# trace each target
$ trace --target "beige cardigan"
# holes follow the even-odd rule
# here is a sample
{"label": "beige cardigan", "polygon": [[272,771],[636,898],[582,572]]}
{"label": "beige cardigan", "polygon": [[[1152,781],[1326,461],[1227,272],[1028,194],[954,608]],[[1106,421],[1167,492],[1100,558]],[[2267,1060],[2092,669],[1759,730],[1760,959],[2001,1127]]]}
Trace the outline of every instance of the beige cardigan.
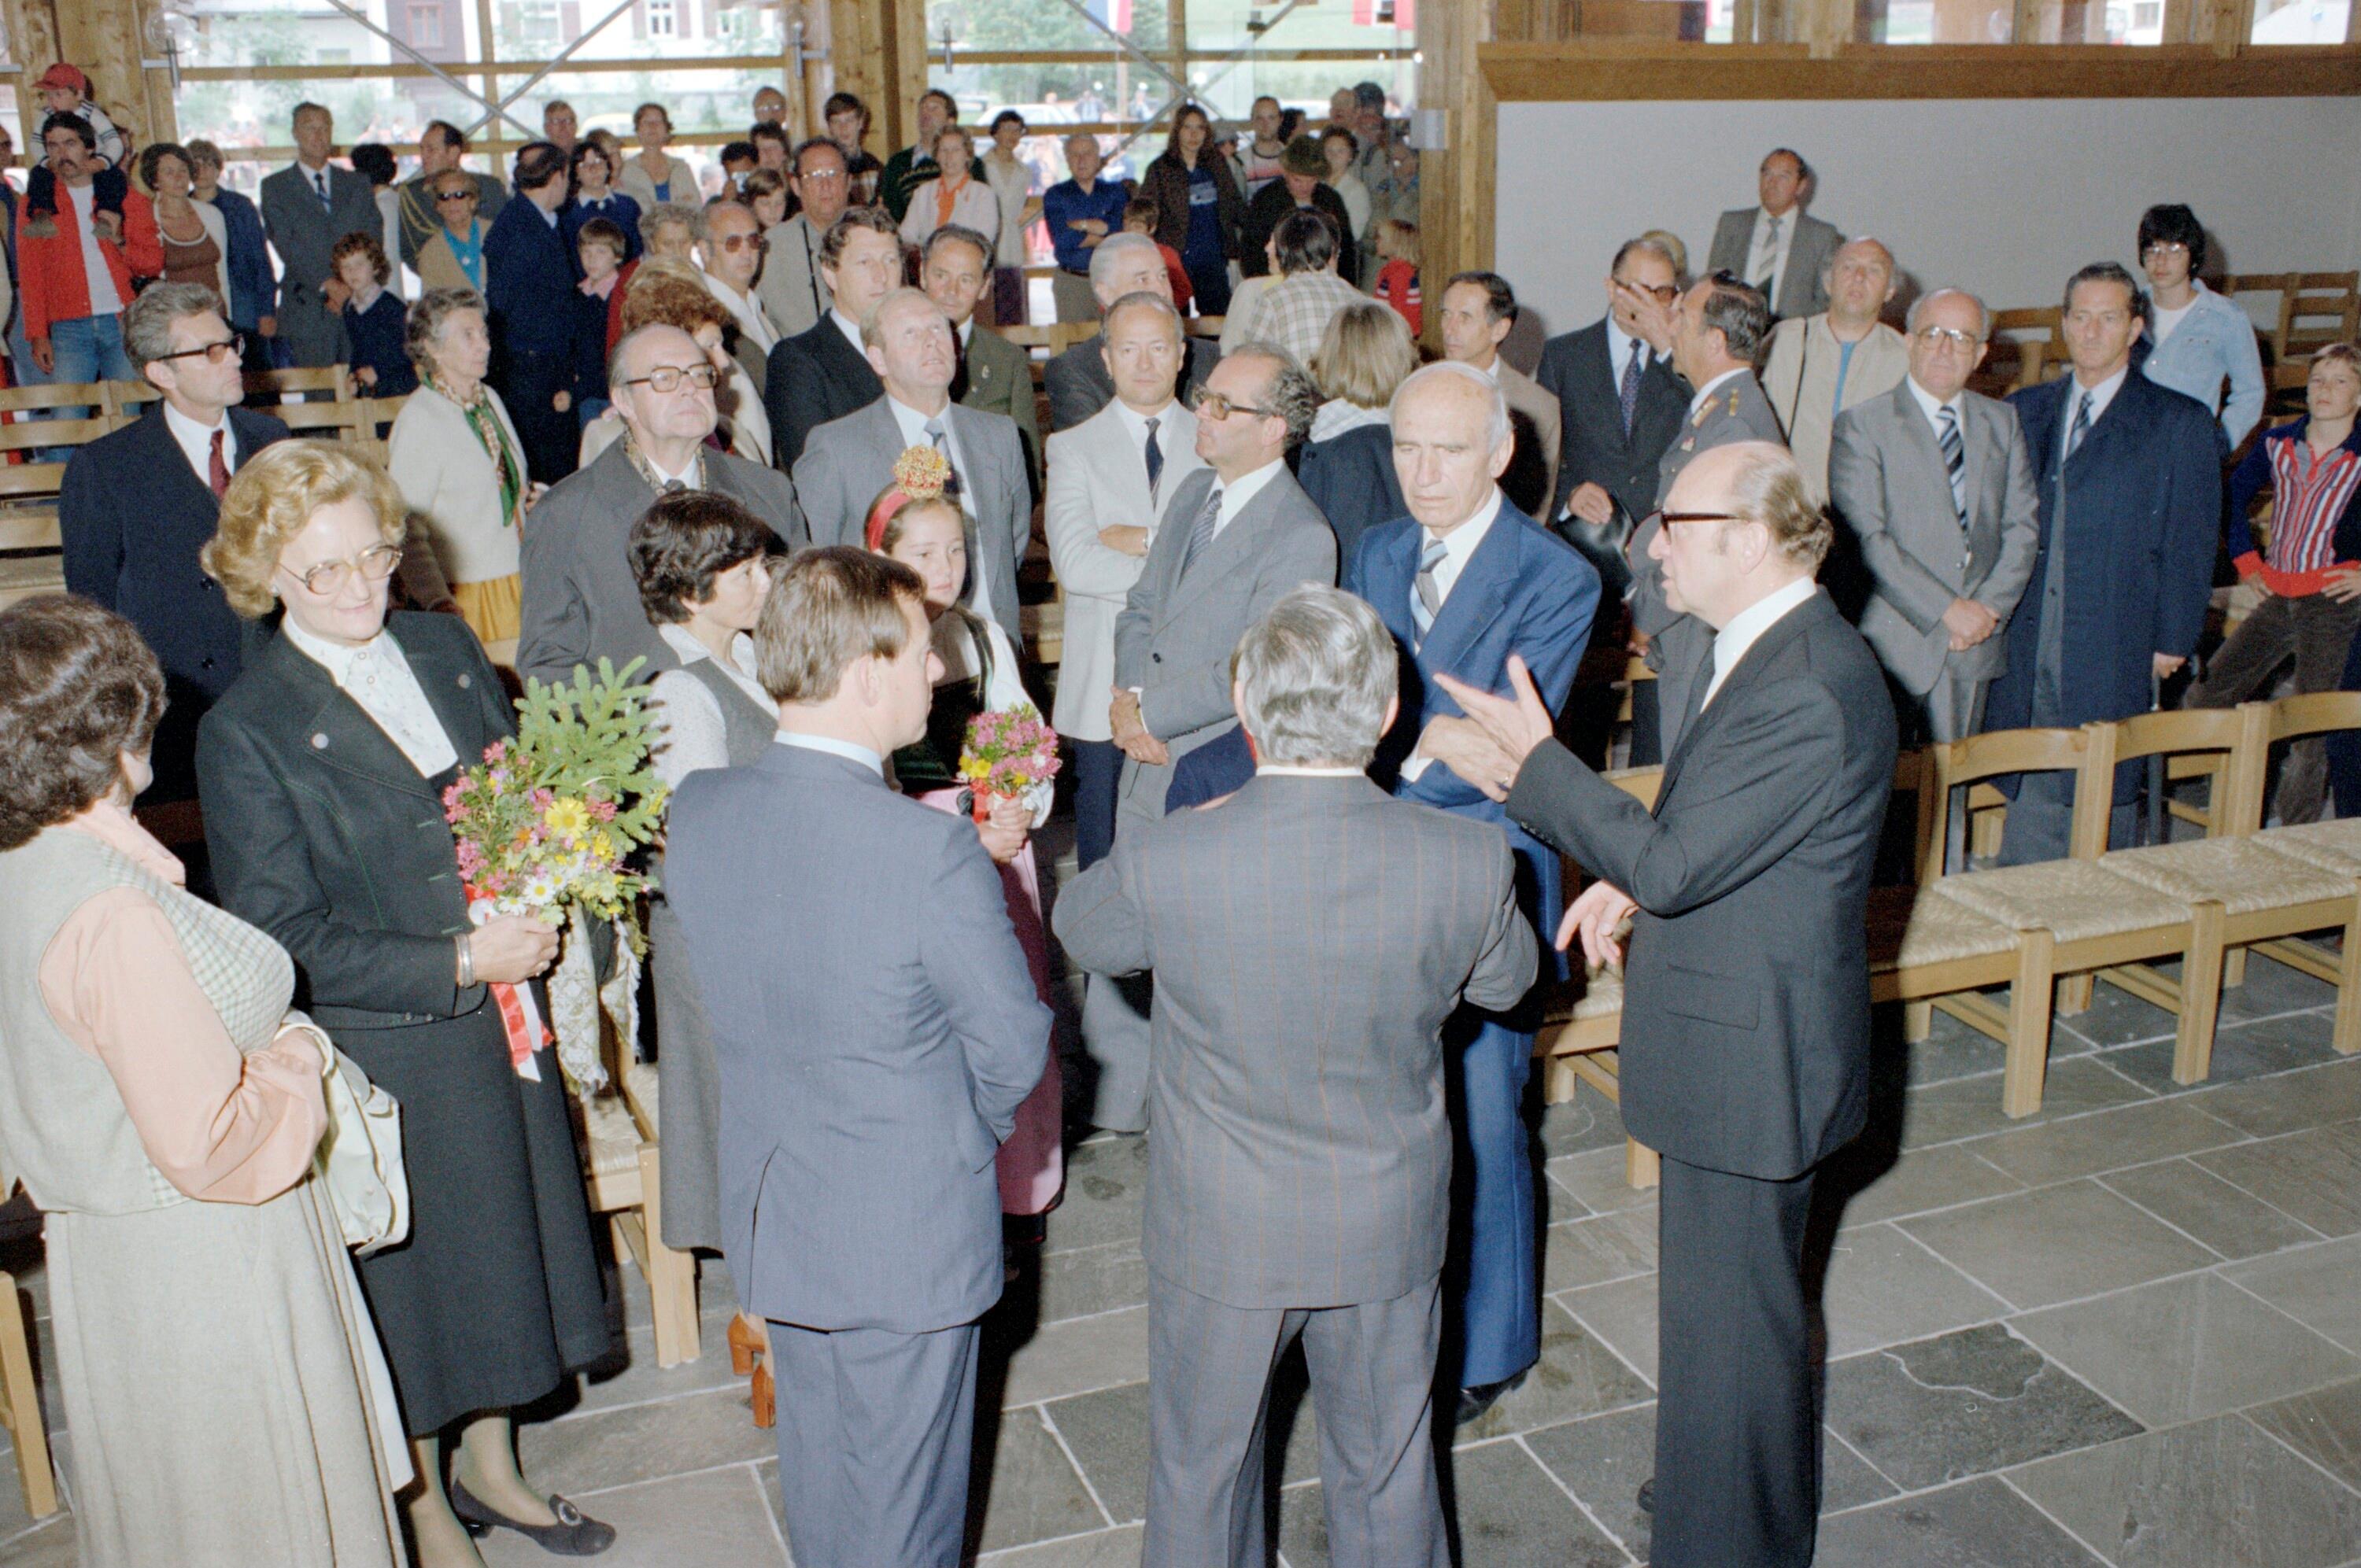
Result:
{"label": "beige cardigan", "polygon": [[[627,155],[613,181],[613,190],[632,198],[639,205],[642,218],[658,203],[655,189],[657,181],[641,167],[637,153]],[[704,199],[694,168],[684,159],[666,153],[671,170],[667,182],[671,202],[695,208],[702,207]]]}
{"label": "beige cardigan", "polygon": [[[443,393],[423,383],[410,397],[394,422],[389,440],[389,468],[412,515],[423,522],[446,580],[455,583],[486,582],[520,572],[520,532],[500,516],[498,472],[461,407]],[[499,395],[486,390],[522,473],[523,449]]]}
{"label": "beige cardigan", "polygon": [[[422,290],[443,289],[476,290],[477,286],[465,270],[449,243],[446,231],[438,226],[434,235],[421,247],[414,269],[420,278]],[[489,235],[489,225],[486,224],[483,230]]]}
{"label": "beige cardigan", "polygon": [[[1816,503],[1828,500],[1828,467],[1838,399],[1837,370],[1845,356],[1825,314],[1783,320],[1773,332],[1762,379],[1764,392],[1786,431],[1790,449],[1802,470]],[[1891,391],[1908,374],[1908,340],[1881,322],[1854,346],[1842,390],[1841,406],[1848,409]]]}

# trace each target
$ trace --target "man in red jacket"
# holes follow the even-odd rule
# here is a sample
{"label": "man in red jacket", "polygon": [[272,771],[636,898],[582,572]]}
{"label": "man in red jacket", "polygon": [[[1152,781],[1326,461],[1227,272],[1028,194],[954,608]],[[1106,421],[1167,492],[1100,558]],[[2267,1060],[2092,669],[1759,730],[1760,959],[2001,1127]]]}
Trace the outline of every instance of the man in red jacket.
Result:
{"label": "man in red jacket", "polygon": [[59,201],[55,216],[19,217],[17,256],[24,325],[34,361],[48,378],[60,384],[138,378],[125,351],[120,315],[134,297],[134,279],[158,276],[163,269],[161,243],[148,198],[126,190],[121,215],[96,210],[92,182],[101,165],[90,124],[74,115],[50,115],[41,126],[48,165],[56,177]]}

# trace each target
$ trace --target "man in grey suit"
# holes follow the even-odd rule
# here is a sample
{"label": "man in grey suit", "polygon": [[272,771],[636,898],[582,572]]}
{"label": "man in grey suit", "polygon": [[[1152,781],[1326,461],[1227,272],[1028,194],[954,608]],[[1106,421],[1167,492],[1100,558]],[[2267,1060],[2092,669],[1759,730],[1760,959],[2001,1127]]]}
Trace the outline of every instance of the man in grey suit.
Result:
{"label": "man in grey suit", "polygon": [[1815,316],[1829,308],[1826,272],[1844,236],[1831,225],[1805,213],[1804,206],[1816,179],[1798,153],[1782,147],[1766,155],[1758,171],[1760,206],[1730,210],[1720,214],[1710,247],[1708,271],[1726,270],[1762,291],[1772,302],[1775,317]]}
{"label": "man in grey suit", "polygon": [[[1126,756],[1118,788],[1116,839],[1162,818],[1176,762],[1236,728],[1229,660],[1244,630],[1289,591],[1306,583],[1334,585],[1337,569],[1335,535],[1286,468],[1285,454],[1307,435],[1318,399],[1310,378],[1278,349],[1250,343],[1219,363],[1196,404],[1195,450],[1209,466],[1190,475],[1171,495],[1115,629],[1115,678],[1109,711],[1111,737]],[[1099,1067],[1092,1120],[1105,1129],[1137,1131],[1145,1125],[1148,1060],[1145,989],[1136,980],[1116,984],[1094,978],[1085,1000],[1084,1045]]]}
{"label": "man in grey suit", "polygon": [[863,321],[865,356],[884,386],[884,396],[862,409],[815,428],[794,468],[795,486],[816,543],[862,545],[867,512],[892,480],[895,464],[907,448],[931,446],[943,453],[958,480],[960,503],[970,525],[968,608],[998,622],[1015,644],[1022,642],[1016,573],[1031,538],[1031,489],[1021,440],[1013,420],[953,402],[950,391],[960,360],[950,319],[940,306],[918,290],[904,288],[888,294]]}
{"label": "man in grey suit", "polygon": [[351,354],[340,314],[347,292],[334,274],[331,252],[347,233],[381,234],[382,219],[368,179],[353,170],[328,163],[334,137],[331,112],[317,104],[303,103],[293,110],[292,130],[298,151],[295,163],[263,179],[259,204],[269,243],[280,258],[281,271],[277,331],[297,367],[323,367],[348,360]]}
{"label": "man in grey suit", "polygon": [[1227,801],[1127,835],[1057,903],[1056,927],[1070,957],[1097,973],[1158,971],[1150,1150],[1142,1247],[1149,1270],[1149,1475],[1143,1565],[1264,1563],[1263,1427],[1271,1368],[1291,1342],[1303,1342],[1321,1426],[1329,1560],[1343,1568],[1449,1563],[1431,1441],[1452,1156],[1441,1027],[1458,1002],[1499,1010],[1519,999],[1536,970],[1536,940],[1516,901],[1514,861],[1497,828],[1390,798],[1364,774],[1399,706],[1393,639],[1370,606],[1339,589],[1305,586],[1283,597],[1236,645],[1235,706],[1260,762],[1254,777]]}
{"label": "man in grey suit", "polygon": [[2030,457],[2015,412],[2007,405],[1966,389],[1966,380],[1987,353],[1990,314],[1975,296],[1948,288],[1922,297],[1908,313],[1909,371],[1901,387],[1841,412],[1833,429],[1829,469],[1831,507],[1853,534],[1873,586],[1858,624],[1905,702],[1904,730],[1942,742],[1961,739],[1979,729],[1985,690],[2006,663],[2003,630],[2027,584],[2039,541],[2038,494]]}
{"label": "man in grey suit", "polygon": [[1712,673],[1651,812],[1560,746],[1530,675],[1512,664],[1513,701],[1445,681],[1469,719],[1433,721],[1421,740],[1456,773],[1506,804],[1509,816],[1596,875],[1557,931],[1596,963],[1620,958],[1617,930],[1632,920],[1622,1018],[1622,1110],[1631,1135],[1663,1154],[1653,1563],[1659,1568],[1804,1568],[1812,1562],[1820,1497],[1821,1430],[1803,1251],[1816,1172],[1863,1126],[1870,1091],[1870,999],[1864,912],[1897,750],[1894,711],[1875,657],[1813,579],[1833,534],[1791,455],[1767,443],[1719,447],[1686,471],[1669,499],[1673,522],[1652,547],[1673,602],[1713,630]]}
{"label": "man in grey suit", "polygon": [[[1657,505],[1664,508],[1680,474],[1699,453],[1737,441],[1763,441],[1784,445],[1784,434],[1753,372],[1754,359],[1770,334],[1771,317],[1761,292],[1718,274],[1691,287],[1675,310],[1647,312],[1648,327],[1686,383],[1694,389],[1680,433],[1660,458]],[[1645,659],[1659,679],[1635,693],[1631,762],[1636,765],[1659,762],[1672,756],[1711,649],[1711,631],[1665,603],[1662,569],[1651,547],[1663,524],[1653,516],[1637,529],[1627,547],[1633,576],[1630,598],[1634,630],[1648,640]]]}
{"label": "man in grey suit", "polygon": [[646,620],[627,549],[630,528],[661,491],[699,488],[731,496],[768,523],[787,549],[811,542],[793,486],[784,474],[704,445],[718,421],[711,367],[693,339],[675,327],[651,323],[626,334],[609,361],[609,393],[627,432],[591,465],[554,486],[532,510],[522,543],[521,629],[517,664],[520,674],[553,682],[570,679],[575,667],[608,656],[619,669],[633,656],[646,659],[638,678],[645,681],[679,662]]}
{"label": "man in grey suit", "polygon": [[966,818],[926,809],[886,786],[883,759],[922,737],[940,663],[930,651],[921,581],[906,566],[857,549],[829,548],[796,556],[770,594],[754,634],[758,674],[781,707],[777,743],[754,765],[692,774],[670,807],[665,878],[711,1024],[719,1084],[719,1167],[725,1254],[741,1303],[769,1321],[776,1370],[781,1497],[796,1563],[807,1568],[954,1568],[961,1557],[972,1437],[979,1318],[999,1299],[1004,1282],[994,1153],[1044,1070],[1051,1014],[1038,999],[1007,915],[999,876]]}

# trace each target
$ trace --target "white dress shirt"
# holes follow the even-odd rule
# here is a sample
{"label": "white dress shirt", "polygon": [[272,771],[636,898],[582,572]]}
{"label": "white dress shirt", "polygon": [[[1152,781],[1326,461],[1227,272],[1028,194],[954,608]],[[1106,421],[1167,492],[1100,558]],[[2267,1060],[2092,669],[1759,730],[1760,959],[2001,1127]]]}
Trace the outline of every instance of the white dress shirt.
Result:
{"label": "white dress shirt", "polygon": [[198,479],[210,489],[211,443],[216,432],[222,433],[224,462],[235,473],[238,449],[236,435],[224,413],[214,426],[204,426],[178,411],[168,400],[161,403],[167,427],[189,462]]}
{"label": "white dress shirt", "polygon": [[[1463,570],[1497,520],[1505,498],[1496,484],[1488,499],[1470,519],[1440,538],[1445,554],[1433,574],[1438,591],[1437,618]],[[1432,761],[1414,750],[1400,766],[1401,777],[1415,783]],[[1422,555],[1431,536],[1422,530],[1418,543]]]}
{"label": "white dress shirt", "polygon": [[1747,366],[1741,366],[1726,371],[1714,378],[1696,391],[1686,411],[1686,422],[1693,423],[1699,411],[1712,399],[1718,388],[1740,375],[1752,373]]}
{"label": "white dress shirt", "polygon": [[[1157,437],[1166,469],[1171,466],[1176,456],[1171,414],[1178,406],[1177,400],[1170,400],[1159,409],[1151,413],[1142,413],[1118,398],[1112,400],[1118,419],[1135,449],[1139,453],[1144,470],[1148,420],[1158,420]],[[1151,499],[1159,501],[1162,498],[1160,481],[1151,493]],[[1152,510],[1147,523],[1152,532],[1157,518]]]}
{"label": "white dress shirt", "polygon": [[1817,592],[1817,581],[1806,576],[1769,595],[1732,618],[1717,634],[1713,650],[1714,672],[1700,707],[1708,706],[1728,676],[1753,644],[1784,617],[1809,600]]}
{"label": "white dress shirt", "polygon": [[856,762],[877,773],[881,779],[884,777],[884,760],[879,753],[855,743],[823,735],[782,729],[774,739],[776,743],[838,756]]}
{"label": "white dress shirt", "polygon": [[828,316],[845,336],[856,353],[862,356],[866,363],[866,348],[862,339],[861,324],[851,318],[831,304]]}
{"label": "white dress shirt", "polygon": [[[906,446],[932,446],[934,442],[925,428],[930,419],[939,425],[944,434],[943,450],[961,484],[962,508],[973,523],[973,508],[965,501],[968,468],[956,433],[948,400],[942,411],[931,417],[887,394],[886,402],[898,425]],[[987,577],[980,561],[972,561],[968,571],[972,591],[967,606],[981,617],[994,619]]]}
{"label": "white dress shirt", "polygon": [[1214,486],[1222,491],[1221,505],[1216,516],[1212,537],[1216,538],[1261,489],[1284,469],[1283,460],[1274,461],[1227,484],[1224,484],[1216,472],[1214,476]]}
{"label": "white dress shirt", "polygon": [[1784,275],[1795,233],[1804,214],[1801,206],[1794,206],[1779,217],[1779,232],[1767,266],[1763,264],[1763,247],[1772,215],[1766,209],[1758,207],[1741,280],[1751,286],[1768,277],[1770,283],[1769,292],[1774,296]]}
{"label": "white dress shirt", "polygon": [[91,317],[120,313],[126,303],[117,290],[93,223],[95,210],[94,184],[77,189],[60,181],[55,188],[70,214],[79,238],[90,304]]}
{"label": "white dress shirt", "polygon": [[1627,332],[1610,319],[1607,338],[1610,365],[1611,380],[1619,391],[1629,363],[1635,353],[1641,356],[1641,367],[1643,375],[1650,366],[1652,351],[1644,341]]}
{"label": "white dress shirt", "polygon": [[708,291],[730,311],[743,334],[766,355],[778,340],[779,334],[757,299],[750,295],[741,295],[710,273],[702,275]]}
{"label": "white dress shirt", "polygon": [[324,668],[340,690],[346,693],[397,747],[423,777],[431,779],[460,762],[454,747],[395,640],[383,631],[367,643],[355,647],[335,644],[305,630],[291,616],[282,618],[281,630],[297,649]]}
{"label": "white dress shirt", "polygon": [[[684,666],[711,659],[710,652],[681,625],[669,623],[657,627],[658,636],[678,657],[684,668],[661,672],[651,685],[647,705],[661,737],[650,758],[659,781],[673,789],[691,772],[728,766],[727,723],[717,696]],[[723,665],[723,674],[763,711],[775,711],[776,704],[745,671],[753,667],[755,654],[751,638],[742,632],[734,638],[730,652],[734,665]]]}
{"label": "white dress shirt", "polygon": [[1915,401],[1939,439],[1941,411],[1947,408],[1952,410],[1955,420],[1959,420],[1964,438],[1964,417],[1958,394],[1949,402],[1939,401],[1911,377],[1905,377],[1905,381]]}

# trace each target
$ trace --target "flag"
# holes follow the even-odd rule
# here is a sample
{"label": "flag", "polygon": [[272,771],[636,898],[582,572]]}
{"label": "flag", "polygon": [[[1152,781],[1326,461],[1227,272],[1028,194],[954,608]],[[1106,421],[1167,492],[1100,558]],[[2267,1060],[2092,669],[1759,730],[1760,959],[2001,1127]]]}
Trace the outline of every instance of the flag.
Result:
{"label": "flag", "polygon": [[1087,0],[1086,8],[1090,16],[1114,32],[1128,36],[1133,27],[1133,0]]}

